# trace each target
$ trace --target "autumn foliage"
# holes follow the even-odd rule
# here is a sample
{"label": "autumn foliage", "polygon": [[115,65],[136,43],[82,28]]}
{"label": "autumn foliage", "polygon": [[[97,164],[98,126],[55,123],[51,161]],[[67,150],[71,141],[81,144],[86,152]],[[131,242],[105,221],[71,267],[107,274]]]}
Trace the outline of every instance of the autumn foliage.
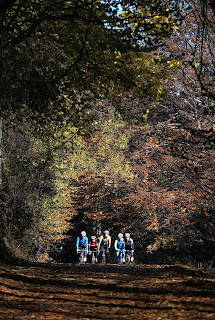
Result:
{"label": "autumn foliage", "polygon": [[3,155],[3,181],[1,191],[1,219],[2,241],[15,253],[29,259],[49,259],[58,246],[67,246],[67,239],[74,239],[82,226],[90,233],[100,234],[103,228],[108,228],[114,238],[119,231],[130,231],[134,237],[139,261],[144,260],[146,254],[151,257],[154,253],[165,252],[168,259],[170,253],[178,257],[209,259],[214,249],[214,138],[214,72],[215,68],[214,49],[214,7],[212,2],[207,0],[183,1],[111,1],[70,1],[52,2],[45,0],[40,4],[30,0],[19,4],[13,1],[0,5],[0,33],[2,49],[0,55],[2,76],[0,81],[1,121],[3,125],[3,137],[1,147]]}

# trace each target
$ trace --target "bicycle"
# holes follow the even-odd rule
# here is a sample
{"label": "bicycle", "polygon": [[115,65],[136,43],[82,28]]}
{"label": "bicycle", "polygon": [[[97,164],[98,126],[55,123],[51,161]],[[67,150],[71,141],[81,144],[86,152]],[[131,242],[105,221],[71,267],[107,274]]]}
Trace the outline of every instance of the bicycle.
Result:
{"label": "bicycle", "polygon": [[[86,250],[78,249],[79,263],[80,264],[84,264],[85,262],[85,257],[84,252],[86,252]],[[79,253],[80,251],[80,255],[79,257]]]}
{"label": "bicycle", "polygon": [[125,250],[125,263],[128,265],[130,265],[132,256],[132,251],[130,250]]}
{"label": "bicycle", "polygon": [[93,250],[91,252],[90,250],[91,258],[91,263],[93,264],[97,263],[97,259],[96,252],[97,251]]}
{"label": "bicycle", "polygon": [[101,258],[101,262],[102,264],[106,264],[107,262],[107,250],[105,249],[100,251],[102,254]]}
{"label": "bicycle", "polygon": [[118,264],[123,264],[123,252],[124,251],[120,250],[118,261]]}

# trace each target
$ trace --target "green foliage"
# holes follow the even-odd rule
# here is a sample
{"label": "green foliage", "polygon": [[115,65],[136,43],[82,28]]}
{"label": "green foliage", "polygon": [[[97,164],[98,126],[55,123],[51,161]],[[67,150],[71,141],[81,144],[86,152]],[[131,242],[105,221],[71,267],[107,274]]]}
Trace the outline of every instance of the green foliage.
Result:
{"label": "green foliage", "polygon": [[142,90],[136,90],[141,80],[136,63],[132,64],[131,57],[132,52],[150,51],[160,45],[163,37],[169,36],[177,22],[172,13],[162,2],[156,1],[152,2],[146,1],[142,4],[132,1],[54,1],[47,0],[41,1],[12,1],[6,10],[1,12],[0,41],[2,49],[0,55],[0,67],[1,73],[0,90],[1,112],[6,111],[7,115],[15,113],[17,118],[21,119],[23,115],[31,121],[33,126],[40,124],[39,131],[46,132],[50,124],[56,123],[60,124],[66,119],[82,130],[89,125],[88,110],[92,110],[92,101],[99,97],[113,95],[113,90],[133,90],[137,95]]}
{"label": "green foliage", "polygon": [[106,181],[112,180],[116,183],[120,180],[133,178],[132,169],[125,159],[123,152],[127,148],[128,138],[125,127],[126,123],[109,110],[109,115],[104,119],[98,119],[94,121],[94,133],[88,137],[82,137],[78,135],[78,128],[65,124],[62,128],[46,141],[33,137],[31,130],[25,125],[17,126],[15,130],[8,126],[4,133],[4,182],[7,186],[8,197],[3,204],[8,208],[6,216],[6,229],[7,239],[15,242],[11,247],[19,246],[16,241],[21,240],[31,246],[38,241],[42,244],[49,244],[61,241],[70,227],[70,219],[76,212],[72,206],[71,191],[69,185],[71,180],[78,181],[81,176],[91,177],[99,176]]}
{"label": "green foliage", "polygon": [[69,162],[71,178],[78,180],[79,177],[85,175],[98,175],[106,179],[110,178],[114,180],[123,179],[127,178],[131,180],[133,176],[132,169],[126,161],[123,152],[127,147],[129,136],[125,131],[125,127],[126,123],[120,119],[118,119],[111,113],[107,119],[101,119],[94,122],[94,132],[89,139],[78,138],[74,152],[70,155]]}
{"label": "green foliage", "polygon": [[[61,163],[59,150],[63,146],[59,138],[58,144],[55,138],[55,144],[52,144],[50,138],[46,143],[32,135],[30,128],[23,124],[13,129],[9,126],[4,132],[4,156],[3,179],[3,185],[5,189],[5,196],[1,203],[1,210],[4,221],[4,231],[5,237],[10,248],[14,251],[19,247],[24,257],[29,252],[26,252],[35,246],[40,247],[63,239],[70,226],[70,220],[72,216],[70,196],[68,189],[69,177],[66,173],[66,170],[60,171],[59,167]],[[36,254],[37,250],[32,252],[32,256]]]}

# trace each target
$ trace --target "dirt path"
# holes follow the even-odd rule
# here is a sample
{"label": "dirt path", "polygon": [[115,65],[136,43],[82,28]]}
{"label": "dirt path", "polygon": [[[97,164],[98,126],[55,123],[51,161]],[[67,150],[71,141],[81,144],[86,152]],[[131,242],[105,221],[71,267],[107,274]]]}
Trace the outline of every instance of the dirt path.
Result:
{"label": "dirt path", "polygon": [[15,266],[10,267],[0,265],[0,319],[101,319],[183,319],[215,319],[215,279],[202,272],[179,266],[167,266],[145,265],[133,267],[109,265],[105,266],[99,265],[56,265],[52,266],[44,265],[31,267]]}

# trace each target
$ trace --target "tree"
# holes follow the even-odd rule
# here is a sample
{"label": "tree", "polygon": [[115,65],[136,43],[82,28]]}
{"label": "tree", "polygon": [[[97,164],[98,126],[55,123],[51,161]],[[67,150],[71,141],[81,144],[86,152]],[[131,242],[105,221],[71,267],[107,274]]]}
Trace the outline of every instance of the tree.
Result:
{"label": "tree", "polygon": [[69,181],[66,177],[66,168],[62,169],[59,147],[62,143],[60,137],[64,134],[59,132],[59,138],[50,140],[46,143],[40,139],[34,137],[30,128],[26,124],[21,124],[13,129],[9,124],[5,129],[3,144],[4,158],[3,183],[1,193],[1,198],[2,230],[4,230],[4,237],[7,244],[15,253],[25,257],[34,257],[46,249],[50,245],[65,238],[65,233],[70,227],[70,221],[72,214],[70,196],[67,191]]}
{"label": "tree", "polygon": [[[213,194],[213,185],[211,184],[213,177],[210,173],[205,176],[205,171],[198,167],[198,163],[207,168],[209,163],[213,166],[214,150],[214,99],[213,95],[214,81],[214,53],[214,43],[213,39],[214,29],[213,25],[214,13],[208,2],[202,1],[185,1],[182,7],[178,2],[178,9],[183,21],[181,28],[175,30],[171,38],[166,43],[162,50],[162,54],[167,59],[174,58],[181,66],[181,70],[175,73],[173,78],[164,84],[166,89],[166,98],[158,104],[159,108],[169,115],[169,119],[163,122],[163,129],[168,133],[170,126],[177,128],[181,139],[174,140],[173,154],[186,163],[190,163],[190,169],[187,175],[191,181],[195,181],[197,188],[202,188],[209,193]],[[183,137],[186,133],[189,145],[184,141]],[[169,144],[167,138],[162,133],[162,138]],[[198,158],[200,154],[205,163]]]}
{"label": "tree", "polygon": [[104,219],[113,211],[108,212],[108,208],[110,205],[110,193],[114,198],[114,193],[120,183],[125,179],[132,179],[133,177],[132,169],[126,161],[122,151],[127,147],[128,138],[125,131],[125,123],[112,114],[105,118],[99,119],[94,123],[94,131],[91,136],[79,142],[79,146],[72,155],[71,153],[69,160],[71,171],[70,175],[71,183],[70,181],[71,198],[75,209],[81,208],[89,218],[99,221]]}
{"label": "tree", "polygon": [[[0,12],[1,21],[0,30],[0,69],[1,73],[0,92],[0,117],[10,117],[10,121],[19,120],[23,117],[35,128],[35,133],[48,136],[53,133],[53,128],[57,129],[64,121],[71,122],[82,132],[89,127],[90,120],[89,113],[96,98],[107,96],[115,103],[119,98],[123,87],[131,91],[137,88],[136,81],[139,75],[130,68],[130,52],[150,51],[160,45],[163,38],[170,35],[172,30],[178,22],[171,11],[161,2],[156,2],[152,7],[150,2],[143,3],[126,1],[93,1],[42,1],[1,1]],[[141,93],[140,87],[135,93]],[[117,100],[113,93],[115,88]]]}
{"label": "tree", "polygon": [[[2,91],[1,104],[1,111],[11,109],[15,111],[25,109],[32,113],[33,120],[41,116],[52,119],[50,112],[68,112],[64,106],[56,97],[68,94],[74,98],[76,93],[84,90],[97,91],[102,89],[103,95],[105,86],[112,87],[113,82],[125,83],[124,77],[119,77],[119,71],[114,74],[117,69],[115,65],[116,57],[120,63],[119,51],[122,55],[130,51],[151,50],[160,43],[160,39],[170,34],[175,22],[167,8],[161,2],[152,7],[148,2],[141,6],[138,2],[120,1],[105,2],[93,1],[58,1],[54,3],[49,1],[37,2],[30,0],[26,2],[20,1],[14,1],[1,12],[1,62],[2,78],[1,87],[7,83],[7,90]],[[125,77],[128,86],[132,87],[132,78]],[[125,64],[123,70],[125,76],[127,69]],[[102,80],[103,86],[98,85]],[[51,106],[48,102],[52,102]]]}
{"label": "tree", "polygon": [[[163,38],[170,35],[175,26],[179,23],[170,9],[160,1],[152,3],[148,1],[143,4],[138,1],[76,1],[31,1],[16,0],[7,2],[2,1],[0,5],[0,69],[1,73],[0,88],[0,116],[18,129],[23,118],[27,125],[21,129],[26,141],[21,141],[19,146],[23,151],[23,145],[29,150],[32,134],[37,141],[42,138],[47,152],[45,156],[44,175],[50,173],[50,182],[46,188],[38,188],[38,184],[44,183],[35,176],[41,165],[34,165],[32,153],[28,154],[29,159],[25,159],[29,166],[27,170],[29,178],[32,169],[33,174],[20,195],[18,188],[20,180],[24,186],[24,180],[22,166],[24,157],[13,153],[6,157],[4,177],[9,179],[4,181],[4,194],[8,193],[11,198],[11,204],[12,216],[16,209],[17,191],[20,197],[21,201],[28,213],[24,210],[20,218],[24,223],[24,218],[30,222],[33,216],[32,211],[28,206],[30,199],[36,194],[30,193],[27,187],[36,184],[35,193],[40,190],[40,198],[48,192],[53,197],[55,204],[51,203],[45,198],[44,203],[49,207],[53,205],[57,218],[56,203],[58,199],[54,193],[59,186],[54,173],[51,169],[60,145],[66,144],[63,137],[66,126],[76,128],[74,132],[70,131],[71,136],[88,132],[95,118],[94,107],[95,101],[107,99],[122,112],[123,91],[128,96],[136,95],[143,96],[143,88],[147,90],[150,97],[150,88],[141,84],[142,78],[138,71],[139,63],[144,64],[148,59],[144,51],[148,52],[160,46]],[[39,146],[38,154],[44,161],[44,155]],[[7,141],[9,150],[14,141]],[[15,168],[19,170],[13,174],[9,172]],[[29,138],[24,134],[23,128],[27,128],[27,134]],[[14,214],[15,219],[19,220],[19,214]],[[49,181],[48,177],[41,180]],[[15,180],[14,186],[10,179]],[[36,217],[41,216],[37,211]],[[8,136],[13,138],[14,133]],[[59,131],[62,137],[59,138]]]}

